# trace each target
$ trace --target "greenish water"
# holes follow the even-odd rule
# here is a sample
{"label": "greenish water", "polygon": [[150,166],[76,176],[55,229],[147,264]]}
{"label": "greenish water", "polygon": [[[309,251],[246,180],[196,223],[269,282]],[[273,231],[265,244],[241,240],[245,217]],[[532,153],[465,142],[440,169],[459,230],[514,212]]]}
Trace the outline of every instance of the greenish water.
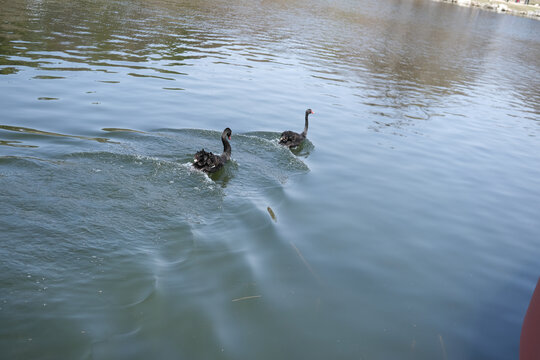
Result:
{"label": "greenish water", "polygon": [[[517,359],[521,322],[539,273],[540,143],[539,22],[427,1],[171,1],[0,1],[0,358],[18,359]],[[201,149],[221,153],[220,133],[226,127],[232,128],[232,162],[211,178],[189,167],[194,153]],[[304,110],[313,108],[307,142],[293,153],[277,144],[283,130],[302,131]]]}

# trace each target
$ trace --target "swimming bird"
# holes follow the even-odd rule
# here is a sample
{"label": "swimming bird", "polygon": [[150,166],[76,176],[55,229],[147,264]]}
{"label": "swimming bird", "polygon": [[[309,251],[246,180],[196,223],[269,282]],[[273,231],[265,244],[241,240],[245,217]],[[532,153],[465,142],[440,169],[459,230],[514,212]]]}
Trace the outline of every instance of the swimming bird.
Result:
{"label": "swimming bird", "polygon": [[284,131],[280,137],[279,144],[289,147],[289,148],[299,146],[305,139],[307,134],[308,128],[308,116],[313,113],[314,113],[311,109],[307,109],[305,113],[305,125],[304,130],[301,134],[291,131]]}
{"label": "swimming bird", "polygon": [[222,155],[216,155],[211,152],[207,152],[203,149],[199,151],[195,154],[194,159],[193,167],[199,170],[209,173],[213,173],[217,171],[222,168],[225,163],[230,160],[231,156],[231,147],[228,140],[230,140],[232,132],[230,128],[227,127],[223,132],[221,136],[221,139],[224,147]]}

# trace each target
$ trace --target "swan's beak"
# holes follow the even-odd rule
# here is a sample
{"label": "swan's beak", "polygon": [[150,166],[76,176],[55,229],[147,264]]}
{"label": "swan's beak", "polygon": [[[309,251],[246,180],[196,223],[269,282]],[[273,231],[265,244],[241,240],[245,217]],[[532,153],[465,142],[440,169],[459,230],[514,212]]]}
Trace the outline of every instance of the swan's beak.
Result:
{"label": "swan's beak", "polygon": [[229,141],[231,138],[231,136],[228,136]]}

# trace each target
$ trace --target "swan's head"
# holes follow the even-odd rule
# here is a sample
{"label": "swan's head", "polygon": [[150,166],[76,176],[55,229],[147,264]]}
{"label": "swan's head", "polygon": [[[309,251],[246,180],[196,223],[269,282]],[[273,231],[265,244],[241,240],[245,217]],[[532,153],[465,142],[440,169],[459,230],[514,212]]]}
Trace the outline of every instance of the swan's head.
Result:
{"label": "swan's head", "polygon": [[306,115],[313,114],[314,114],[314,111],[311,109],[307,109],[306,111]]}
{"label": "swan's head", "polygon": [[227,137],[230,141],[232,133],[231,129],[227,127],[223,132],[222,137]]}

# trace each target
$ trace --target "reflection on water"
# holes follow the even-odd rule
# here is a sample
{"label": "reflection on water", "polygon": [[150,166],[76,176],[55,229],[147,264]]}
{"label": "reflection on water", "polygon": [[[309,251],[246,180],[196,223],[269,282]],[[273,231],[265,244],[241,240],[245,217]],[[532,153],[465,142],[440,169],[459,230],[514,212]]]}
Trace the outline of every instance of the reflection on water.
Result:
{"label": "reflection on water", "polygon": [[[355,89],[360,102],[371,106],[372,115],[399,119],[396,125],[430,117],[430,108],[444,103],[449,96],[462,95],[472,91],[472,85],[496,79],[511,88],[503,96],[520,96],[532,107],[539,103],[540,89],[534,79],[539,70],[537,63],[529,61],[530,56],[521,59],[527,66],[521,69],[524,83],[513,81],[513,65],[498,58],[503,43],[519,56],[521,48],[536,48],[534,41],[515,32],[506,34],[498,30],[514,19],[497,19],[484,26],[483,19],[486,15],[472,9],[450,10],[440,4],[426,4],[422,1],[395,1],[388,5],[372,1],[355,4],[348,1],[310,4],[300,1],[266,4],[264,12],[237,2],[213,2],[199,1],[194,5],[170,2],[161,2],[144,6],[123,2],[86,4],[88,10],[83,13],[69,10],[78,7],[71,3],[67,8],[63,2],[47,1],[22,6],[18,2],[5,4],[0,60],[3,74],[15,74],[27,66],[40,70],[32,78],[45,80],[66,79],[69,72],[101,72],[108,77],[95,80],[103,83],[118,84],[117,74],[139,77],[181,83],[181,86],[161,85],[162,90],[194,90],[185,76],[193,76],[193,64],[203,61],[226,66],[264,62],[291,68],[300,64],[310,70],[313,78],[329,85]],[[492,66],[492,57],[497,56],[497,71],[485,73],[485,68]],[[297,60],[287,62],[277,55],[284,52],[293,55]],[[420,26],[426,15],[438,21]],[[39,99],[59,99],[55,96],[38,96]],[[498,37],[491,36],[490,32],[497,32]]]}
{"label": "reflection on water", "polygon": [[108,132],[132,132],[144,134],[145,132],[137,130],[130,129],[116,128],[104,128],[101,130]]}
{"label": "reflection on water", "polygon": [[79,139],[96,141],[102,143],[112,142],[109,139],[100,137],[89,137],[73,135],[69,135],[50,132],[33,129],[29,128],[13,126],[4,125],[0,125],[0,129],[14,132],[39,135],[52,136],[62,137],[75,138]]}
{"label": "reflection on water", "polygon": [[21,141],[14,141],[16,140],[10,141],[0,140],[0,145],[10,146],[17,147],[34,148],[38,146],[32,145],[26,145],[21,143]]}
{"label": "reflection on water", "polygon": [[[420,0],[286,0],[249,2],[237,0],[145,1],[0,0],[0,174],[0,352],[4,358],[70,358],[123,359],[170,358],[249,359],[302,358],[319,359],[515,359],[521,320],[538,274],[537,210],[540,194],[534,179],[540,178],[537,143],[540,107],[538,22]],[[232,159],[221,172],[209,176],[192,168],[193,154],[202,148],[220,153],[219,135],[224,127],[233,128]],[[306,142],[292,151],[277,143],[282,130],[302,127],[299,116],[308,106],[317,109]]]}

